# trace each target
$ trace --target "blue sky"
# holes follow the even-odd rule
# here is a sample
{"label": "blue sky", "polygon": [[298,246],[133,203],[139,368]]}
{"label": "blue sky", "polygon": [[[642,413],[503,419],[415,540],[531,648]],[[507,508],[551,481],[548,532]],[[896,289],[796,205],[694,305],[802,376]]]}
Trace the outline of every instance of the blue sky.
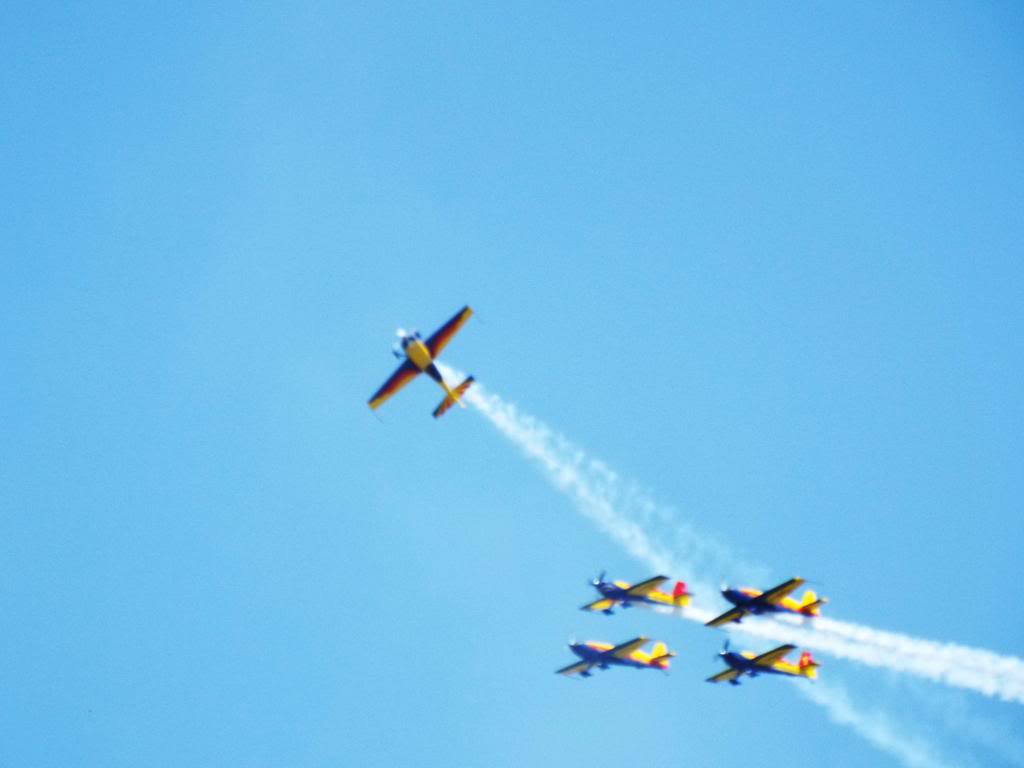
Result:
{"label": "blue sky", "polygon": [[[2,236],[0,524],[0,752],[11,765],[623,765],[820,765],[824,754],[850,766],[890,760],[776,679],[731,690],[705,685],[721,635],[651,614],[593,618],[575,609],[590,598],[585,582],[603,567],[631,580],[650,575],[586,522],[475,413],[454,412],[435,424],[436,387],[417,381],[373,417],[364,402],[395,365],[388,352],[396,326],[431,330],[467,301],[478,311],[445,356],[679,510],[680,515],[781,579],[797,573],[823,582],[834,617],[1019,656],[1023,402],[1021,398],[1024,70],[1021,9],[1012,4],[700,5],[240,5],[93,4],[75,9],[28,3],[2,11]],[[952,764],[1010,765],[977,734],[1020,732],[1022,708],[828,659],[821,673],[916,737],[929,739]],[[680,651],[670,677],[619,670],[579,685],[550,673],[567,662],[566,638],[622,639],[637,631],[664,638]],[[971,737],[945,723],[950,712],[977,725]]]}

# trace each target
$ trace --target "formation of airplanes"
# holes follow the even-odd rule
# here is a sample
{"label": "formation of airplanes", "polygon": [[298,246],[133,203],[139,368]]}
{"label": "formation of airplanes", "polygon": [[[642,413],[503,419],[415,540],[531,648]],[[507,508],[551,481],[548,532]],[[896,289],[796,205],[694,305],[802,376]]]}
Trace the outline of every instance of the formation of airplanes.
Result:
{"label": "formation of airplanes", "polygon": [[[594,668],[603,670],[617,665],[668,671],[671,658],[677,655],[663,642],[656,642],[650,653],[640,650],[650,639],[639,637],[617,645],[601,641],[571,642],[568,648],[581,660],[558,670],[557,674],[590,677]],[[806,582],[803,578],[796,577],[763,592],[752,588],[724,588],[721,594],[735,606],[705,625],[715,627],[741,621],[745,615],[786,612],[812,617],[819,615],[821,605],[828,601],[808,590],[799,602],[788,596]],[[809,679],[815,679],[820,665],[807,650],[802,652],[795,664],[784,658],[797,647],[793,645],[783,645],[759,654],[751,651],[731,651],[727,640],[719,655],[727,668],[707,679],[708,683],[728,682],[737,686],[743,676],[755,677],[762,673]],[[679,609],[689,605],[692,595],[683,581],[677,581],[671,595],[657,589],[670,578],[659,575],[633,585],[622,581],[607,581],[603,572],[589,583],[601,594],[601,599],[582,606],[583,610],[613,615],[612,608],[636,605],[649,605]]]}
{"label": "formation of airplanes", "polygon": [[[465,408],[462,397],[474,381],[473,375],[454,386],[447,382],[436,364],[439,355],[472,314],[472,308],[465,306],[425,340],[418,331],[398,330],[393,352],[401,361],[399,367],[369,399],[368,406],[375,410],[420,373],[425,373],[441,387],[446,395],[433,412],[434,419],[443,416],[454,404]],[[806,582],[803,578],[795,577],[764,591],[747,587],[722,589],[721,594],[733,607],[706,623],[707,627],[720,627],[740,622],[748,615],[787,613],[809,618],[817,617],[827,600],[808,589],[798,601],[790,595]],[[568,647],[579,660],[557,670],[558,675],[590,677],[593,669],[604,670],[617,666],[668,671],[671,659],[677,655],[662,641],[655,642],[649,653],[643,649],[651,639],[641,636],[616,644],[599,641],[571,642]],[[613,615],[615,608],[627,609],[639,605],[680,611],[689,606],[692,596],[684,581],[676,581],[671,593],[659,588],[671,579],[660,574],[635,584],[617,580],[607,581],[603,572],[589,583],[600,594],[598,599],[581,607],[585,611]],[[727,667],[706,680],[713,683],[727,682],[738,686],[742,677],[768,674],[810,679],[816,678],[819,665],[808,651],[802,652],[795,664],[784,658],[797,647],[787,644],[759,653],[748,651],[731,651],[727,640],[719,656]]]}

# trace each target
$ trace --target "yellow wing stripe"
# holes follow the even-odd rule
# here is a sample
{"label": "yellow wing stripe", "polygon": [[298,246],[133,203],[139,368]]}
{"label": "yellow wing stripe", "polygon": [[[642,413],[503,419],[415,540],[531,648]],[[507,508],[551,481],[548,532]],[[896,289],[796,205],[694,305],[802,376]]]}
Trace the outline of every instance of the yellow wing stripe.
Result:
{"label": "yellow wing stripe", "polygon": [[799,586],[806,582],[804,579],[797,577],[783,583],[764,592],[759,598],[762,602],[777,605]]}
{"label": "yellow wing stripe", "polygon": [[657,576],[632,586],[628,589],[627,594],[637,597],[647,596],[650,592],[655,590],[669,578],[665,576]]}
{"label": "yellow wing stripe", "polygon": [[607,610],[615,605],[615,601],[610,599],[604,598],[606,599],[601,599],[581,607],[581,610],[600,611]]}
{"label": "yellow wing stripe", "polygon": [[375,409],[383,403],[417,375],[419,371],[409,360],[405,360],[385,383],[374,394],[368,402],[370,408]]}
{"label": "yellow wing stripe", "polygon": [[705,626],[712,627],[717,627],[730,622],[737,621],[745,615],[744,611],[738,608],[732,608],[719,616],[707,622]]}
{"label": "yellow wing stripe", "polygon": [[581,661],[560,669],[556,671],[556,674],[570,675],[585,671],[587,671],[592,665],[586,661]]}
{"label": "yellow wing stripe", "polygon": [[753,663],[760,667],[770,667],[791,651],[795,649],[795,646],[787,644],[768,651],[754,658]]}
{"label": "yellow wing stripe", "polygon": [[707,679],[707,682],[711,682],[715,683],[731,681],[741,674],[737,669],[729,668]]}
{"label": "yellow wing stripe", "polygon": [[436,358],[452,338],[471,316],[473,311],[469,306],[465,306],[454,316],[432,335],[425,343],[432,357]]}
{"label": "yellow wing stripe", "polygon": [[608,651],[611,656],[622,659],[627,658],[635,651],[642,647],[645,643],[649,642],[647,637],[638,637],[634,639],[616,646]]}

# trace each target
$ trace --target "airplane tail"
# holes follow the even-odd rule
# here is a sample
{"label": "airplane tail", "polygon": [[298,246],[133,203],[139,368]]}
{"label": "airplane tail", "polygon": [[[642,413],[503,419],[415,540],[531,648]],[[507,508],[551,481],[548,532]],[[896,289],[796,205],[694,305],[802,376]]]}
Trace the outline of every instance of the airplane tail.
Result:
{"label": "airplane tail", "polygon": [[799,673],[803,676],[814,680],[817,676],[817,668],[821,665],[814,660],[810,652],[804,651],[801,655],[798,663]]}
{"label": "airplane tail", "polygon": [[826,598],[819,598],[813,590],[807,590],[804,595],[799,607],[800,613],[810,616],[820,616],[820,606],[828,602]]}
{"label": "airplane tail", "polygon": [[654,645],[651,654],[650,664],[664,670],[668,669],[670,665],[670,659],[677,654],[668,650],[667,645],[663,642],[659,642]]}
{"label": "airplane tail", "polygon": [[433,412],[433,417],[436,419],[443,415],[456,403],[462,406],[462,402],[459,397],[464,394],[475,380],[473,376],[469,376],[461,383],[449,392],[441,403]]}
{"label": "airplane tail", "polygon": [[691,593],[688,592],[686,583],[682,581],[677,581],[672,594],[672,604],[676,607],[688,606],[690,603]]}

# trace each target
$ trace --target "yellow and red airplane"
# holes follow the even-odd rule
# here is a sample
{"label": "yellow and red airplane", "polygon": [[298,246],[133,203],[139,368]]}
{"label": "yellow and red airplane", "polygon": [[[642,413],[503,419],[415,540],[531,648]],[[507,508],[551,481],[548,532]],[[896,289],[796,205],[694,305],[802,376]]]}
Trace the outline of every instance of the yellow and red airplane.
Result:
{"label": "yellow and red airplane", "polygon": [[616,606],[627,608],[635,604],[643,604],[660,605],[677,608],[689,605],[692,594],[687,589],[685,582],[677,581],[671,595],[657,589],[670,578],[666,576],[656,576],[634,585],[621,581],[606,581],[604,571],[589,583],[602,595],[600,599],[581,607],[581,610],[599,611],[609,615],[613,614],[612,608]]}
{"label": "yellow and red airplane", "polygon": [[707,682],[719,683],[728,681],[733,685],[739,685],[742,675],[755,677],[759,674],[776,674],[813,679],[817,677],[817,669],[820,665],[815,661],[809,652],[804,651],[796,664],[787,661],[783,658],[797,646],[787,644],[758,655],[748,651],[738,652],[730,651],[727,640],[720,656],[727,665],[727,669],[709,678]]}
{"label": "yellow and red airplane", "polygon": [[455,403],[465,407],[460,398],[475,380],[471,375],[453,389],[447,384],[435,363],[436,358],[472,314],[472,308],[465,306],[425,341],[417,331],[409,332],[399,329],[397,333],[400,341],[393,349],[395,356],[404,360],[395,372],[368,401],[370,408],[374,410],[420,373],[424,372],[441,386],[445,393],[445,398],[433,412],[434,419],[440,417]]}
{"label": "yellow and red airplane", "polygon": [[814,591],[807,590],[799,602],[788,595],[805,582],[803,578],[795,577],[764,592],[750,588],[724,588],[721,594],[736,607],[707,622],[706,626],[715,627],[731,622],[739,622],[748,614],[760,615],[766,613],[788,612],[810,617],[820,616],[820,606],[827,603],[827,599],[818,597]]}
{"label": "yellow and red airplane", "polygon": [[597,641],[571,642],[568,648],[582,660],[556,671],[557,674],[570,675],[579,673],[583,677],[591,676],[591,668],[606,669],[613,665],[625,666],[643,669],[647,668],[667,671],[672,657],[677,655],[669,650],[664,642],[656,642],[649,654],[641,649],[650,639],[641,636],[617,645]]}

